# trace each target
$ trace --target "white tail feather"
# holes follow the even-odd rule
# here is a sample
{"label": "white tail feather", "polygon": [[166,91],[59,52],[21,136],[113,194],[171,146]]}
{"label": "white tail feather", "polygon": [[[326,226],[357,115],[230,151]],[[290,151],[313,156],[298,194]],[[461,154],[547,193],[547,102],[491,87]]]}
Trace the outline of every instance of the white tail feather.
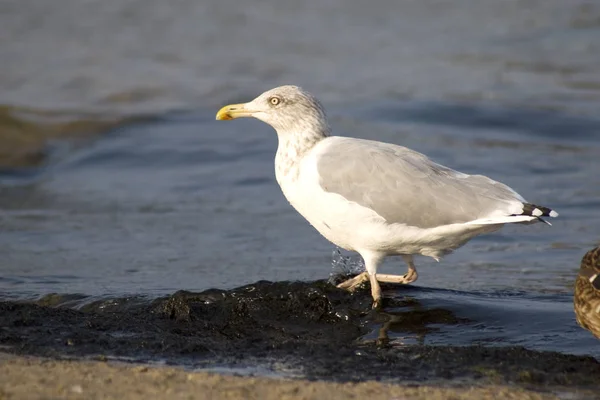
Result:
{"label": "white tail feather", "polygon": [[466,225],[489,225],[510,223],[529,222],[534,222],[539,219],[537,217],[533,216],[515,215],[517,216],[502,216],[486,218],[482,218],[464,223]]}

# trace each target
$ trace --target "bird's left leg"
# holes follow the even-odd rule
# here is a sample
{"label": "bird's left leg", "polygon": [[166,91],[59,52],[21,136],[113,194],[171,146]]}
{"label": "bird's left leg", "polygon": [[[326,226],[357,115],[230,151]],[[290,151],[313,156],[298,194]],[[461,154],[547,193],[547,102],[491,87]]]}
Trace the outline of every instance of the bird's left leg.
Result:
{"label": "bird's left leg", "polygon": [[418,276],[413,260],[413,255],[402,255],[403,258],[408,265],[408,270],[406,274],[402,275],[377,274],[377,280],[381,282],[394,283],[406,284],[411,283],[417,280]]}
{"label": "bird's left leg", "polygon": [[367,281],[369,280],[367,272],[363,272],[354,277],[347,280],[337,285],[338,288],[345,289],[349,291],[350,292],[352,292],[358,288],[362,283]]}
{"label": "bird's left leg", "polygon": [[407,263],[408,267],[407,273],[402,277],[406,280],[402,283],[410,283],[415,282],[418,278],[418,274],[415,266],[413,260],[413,256],[411,255],[402,255],[403,259]]}
{"label": "bird's left leg", "polygon": [[[403,275],[381,274],[376,274],[377,278],[376,279],[380,282],[391,283],[408,284],[414,282],[418,279],[418,274],[414,264],[412,255],[402,255],[403,258],[408,266],[407,273]],[[352,292],[369,279],[368,271],[366,271],[337,285],[338,288],[345,289]]]}

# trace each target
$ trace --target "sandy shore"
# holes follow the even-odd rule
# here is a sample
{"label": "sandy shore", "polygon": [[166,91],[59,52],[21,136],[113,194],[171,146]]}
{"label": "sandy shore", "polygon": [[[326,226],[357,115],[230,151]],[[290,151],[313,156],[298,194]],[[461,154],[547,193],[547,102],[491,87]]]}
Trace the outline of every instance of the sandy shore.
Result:
{"label": "sandy shore", "polygon": [[2,355],[0,359],[0,400],[19,399],[199,399],[347,399],[351,398],[394,399],[559,399],[555,395],[528,391],[523,389],[506,386],[490,386],[463,388],[442,388],[431,386],[412,386],[390,385],[372,381],[357,383],[336,383],[317,381],[228,376],[202,372],[191,372],[176,368],[143,366],[118,363],[91,361],[62,361]]}

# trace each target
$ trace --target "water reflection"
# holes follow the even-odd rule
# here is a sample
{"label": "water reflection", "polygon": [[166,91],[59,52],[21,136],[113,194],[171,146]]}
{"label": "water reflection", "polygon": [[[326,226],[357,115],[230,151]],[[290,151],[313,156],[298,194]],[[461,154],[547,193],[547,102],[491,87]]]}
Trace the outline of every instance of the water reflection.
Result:
{"label": "water reflection", "polygon": [[381,311],[374,313],[372,321],[377,327],[377,344],[381,346],[412,344],[424,345],[427,336],[441,331],[443,326],[458,325],[472,322],[469,319],[457,317],[454,312],[444,308],[434,307],[425,307],[418,299],[411,297],[406,297],[401,300],[393,299],[393,307],[387,307],[388,310],[391,308],[393,311]]}
{"label": "water reflection", "polygon": [[585,254],[582,260],[578,276],[575,284],[574,307],[577,321],[579,325],[588,330],[596,337],[600,339],[600,246]]}

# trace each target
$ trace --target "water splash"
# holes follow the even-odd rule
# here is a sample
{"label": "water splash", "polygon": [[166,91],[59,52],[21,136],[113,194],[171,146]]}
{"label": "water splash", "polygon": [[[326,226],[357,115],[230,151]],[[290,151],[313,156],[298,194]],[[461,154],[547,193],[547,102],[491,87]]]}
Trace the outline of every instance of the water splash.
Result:
{"label": "water splash", "polygon": [[339,277],[346,276],[356,275],[366,270],[363,261],[360,257],[353,258],[351,255],[344,255],[339,247],[337,247],[332,253],[332,259],[331,263],[332,267],[328,281],[333,284],[337,281]]}

